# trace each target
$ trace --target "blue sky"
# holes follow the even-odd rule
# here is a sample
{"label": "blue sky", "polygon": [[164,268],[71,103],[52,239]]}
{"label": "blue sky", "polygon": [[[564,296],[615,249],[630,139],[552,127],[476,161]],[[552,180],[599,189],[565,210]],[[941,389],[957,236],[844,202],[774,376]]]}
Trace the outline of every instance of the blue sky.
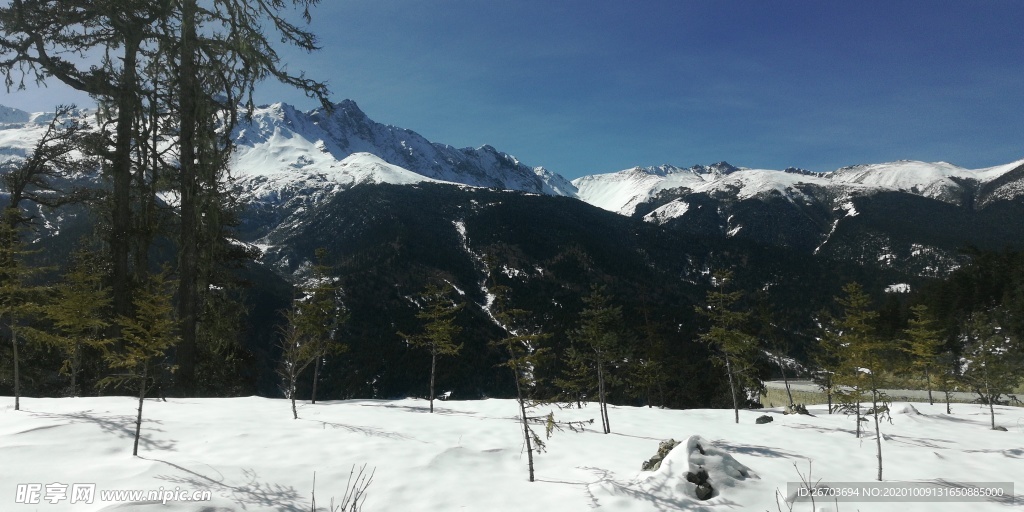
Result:
{"label": "blue sky", "polygon": [[[908,159],[950,162],[967,167],[992,166],[1024,158],[1024,2],[1014,1],[698,1],[324,0],[312,13],[323,50],[311,55],[284,51],[291,69],[329,82],[335,99],[353,98],[372,119],[417,131],[429,139],[461,147],[490,144],[530,165],[542,165],[568,177],[666,163],[684,166],[725,160],[737,166],[769,168],[800,167],[825,172],[846,165]],[[301,94],[267,83],[257,96],[262,102],[285,101],[306,109],[316,106]],[[46,109],[53,95],[19,93],[22,108]]]}

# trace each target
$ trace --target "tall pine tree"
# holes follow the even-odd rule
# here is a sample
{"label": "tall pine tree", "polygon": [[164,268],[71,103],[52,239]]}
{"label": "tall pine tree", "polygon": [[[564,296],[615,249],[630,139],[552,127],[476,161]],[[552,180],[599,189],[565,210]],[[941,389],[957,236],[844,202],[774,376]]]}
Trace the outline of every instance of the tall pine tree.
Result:
{"label": "tall pine tree", "polygon": [[749,314],[737,308],[737,303],[743,295],[743,291],[726,291],[733,281],[733,273],[729,271],[721,271],[714,274],[714,288],[708,291],[705,305],[696,307],[697,313],[709,320],[710,326],[706,332],[700,335],[700,339],[715,349],[719,360],[725,366],[733,406],[735,423],[739,423],[739,412],[740,395],[743,391],[745,382],[749,378],[756,352],[756,339],[743,331]]}
{"label": "tall pine tree", "polygon": [[422,302],[421,309],[415,316],[424,322],[423,332],[415,335],[409,335],[399,332],[398,335],[406,340],[412,347],[426,349],[431,357],[429,392],[430,410],[432,414],[434,407],[437,357],[442,356],[453,356],[459,353],[463,345],[455,341],[462,328],[455,323],[455,317],[464,305],[451,299],[453,288],[448,282],[443,287],[431,283],[420,296]]}

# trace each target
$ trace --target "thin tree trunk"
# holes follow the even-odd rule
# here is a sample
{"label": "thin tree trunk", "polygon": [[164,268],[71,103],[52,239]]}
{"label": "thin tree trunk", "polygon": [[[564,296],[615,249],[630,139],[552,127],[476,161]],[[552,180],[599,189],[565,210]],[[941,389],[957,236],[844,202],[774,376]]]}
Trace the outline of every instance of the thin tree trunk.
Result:
{"label": "thin tree trunk", "polygon": [[610,430],[607,417],[607,410],[605,406],[605,392],[603,370],[603,365],[599,359],[597,366],[599,389],[599,408],[601,413],[603,433],[608,434]]}
{"label": "thin tree trunk", "polygon": [[857,388],[855,397],[856,401],[854,405],[856,413],[856,437],[859,439],[861,436],[861,422],[860,399],[861,397],[859,388]]}
{"label": "thin tree trunk", "polygon": [[521,419],[528,458],[528,464],[529,482],[535,482],[534,463],[532,441],[528,424],[527,413],[524,399],[522,394],[520,381],[517,368],[512,368],[516,382],[517,396],[520,408],[521,415]]}
{"label": "thin tree trunk", "polygon": [[12,341],[14,364],[14,381],[15,403],[15,410],[20,411],[20,374],[19,363],[18,346],[16,330],[14,326],[16,320],[13,312],[11,315],[11,323]]}
{"label": "thin tree trunk", "polygon": [[297,413],[296,400],[295,396],[296,394],[296,385],[297,375],[290,378],[290,393],[291,405],[293,413],[293,419],[298,419]]}
{"label": "thin tree trunk", "polygon": [[430,400],[430,413],[433,413],[433,404],[435,396],[435,381],[436,359],[436,352],[432,352],[431,372],[430,379],[429,402]]}
{"label": "thin tree trunk", "polygon": [[930,405],[934,405],[934,402],[932,392],[932,387],[930,377],[930,371],[926,366],[925,373],[927,385],[929,401]]}
{"label": "thin tree trunk", "polygon": [[780,368],[784,381],[785,387],[787,392],[789,403],[790,408],[792,409],[794,405],[794,401],[792,396],[791,389],[785,369],[784,365],[780,362]]}
{"label": "thin tree trunk", "polygon": [[316,404],[317,386],[321,359],[319,356],[314,363],[314,375],[312,385],[311,404]]}
{"label": "thin tree trunk", "polygon": [[535,482],[535,476],[533,452],[532,442],[528,425],[525,404],[521,396],[520,396],[519,401],[521,412],[521,416],[528,458],[528,464],[529,482]]}
{"label": "thin tree trunk", "polygon": [[873,411],[876,436],[876,451],[878,464],[877,473],[877,480],[882,482],[883,465],[880,430],[879,423],[879,413],[877,399],[877,390],[872,388],[873,398]]}
{"label": "thin tree trunk", "polygon": [[199,91],[197,86],[195,45],[196,33],[195,20],[196,6],[194,0],[187,0],[183,2],[182,23],[182,38],[180,52],[181,65],[179,70],[180,108],[181,119],[179,140],[181,185],[180,190],[180,209],[181,227],[179,237],[179,315],[181,320],[180,339],[177,349],[179,382],[180,390],[188,396],[195,392],[195,378],[198,306],[198,226],[197,203],[198,187],[196,127],[200,120],[196,102]]}
{"label": "thin tree trunk", "polygon": [[77,374],[78,374],[81,362],[81,344],[77,342],[75,343],[72,359],[71,388],[71,397],[78,397],[77,384]]}
{"label": "thin tree trunk", "polygon": [[141,430],[142,417],[144,400],[146,388],[147,373],[147,369],[144,365],[142,372],[142,376],[140,380],[139,391],[139,398],[137,416],[133,452],[133,456],[138,456],[138,448]]}
{"label": "thin tree trunk", "polygon": [[944,389],[946,408],[947,414],[951,414],[951,393],[947,386],[947,388],[945,391]]}
{"label": "thin tree trunk", "polygon": [[738,403],[735,388],[733,373],[730,360],[727,354],[725,357],[730,388],[733,405],[735,419],[735,423],[738,424],[739,422],[738,407]]}
{"label": "thin tree trunk", "polygon": [[990,410],[991,427],[994,430],[996,426],[994,416],[994,406],[995,396],[992,395],[990,388],[989,383],[986,375],[986,393],[988,396],[988,402]]}

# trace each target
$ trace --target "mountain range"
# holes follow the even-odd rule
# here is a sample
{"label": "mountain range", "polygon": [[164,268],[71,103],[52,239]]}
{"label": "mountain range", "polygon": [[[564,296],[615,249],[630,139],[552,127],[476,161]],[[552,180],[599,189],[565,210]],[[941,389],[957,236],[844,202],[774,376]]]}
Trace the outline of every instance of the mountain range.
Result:
{"label": "mountain range", "polygon": [[[1024,160],[987,169],[967,170],[948,163],[901,162],[851,166],[823,174],[799,169],[770,170],[742,168],[723,162],[708,165],[641,167],[569,180],[543,167],[532,167],[490,146],[459,148],[432,142],[412,131],[374,122],[351,101],[303,113],[283,103],[259,107],[235,129],[231,175],[243,207],[236,240],[260,250],[246,343],[253,355],[254,390],[275,394],[273,322],[292,295],[284,281],[302,283],[318,248],[328,249],[329,263],[345,290],[345,304],[352,314],[342,336],[350,343],[350,355],[327,363],[322,386],[327,396],[402,396],[420,392],[424,356],[411,351],[395,333],[419,330],[415,296],[430,281],[450,282],[468,306],[458,314],[467,344],[458,363],[441,370],[440,379],[458,384],[456,396],[495,396],[510,391],[507,375],[479,370],[499,364],[503,357],[486,343],[502,334],[489,310],[496,285],[508,288],[513,306],[535,312],[557,351],[565,346],[592,285],[602,285],[622,308],[628,329],[644,334],[643,350],[664,354],[680,384],[665,401],[681,406],[710,405],[726,388],[706,374],[707,348],[693,340],[699,324],[693,308],[702,301],[716,269],[734,268],[737,286],[776,306],[795,339],[807,336],[814,312],[829,304],[845,282],[857,280],[876,296],[909,291],[933,278],[945,276],[965,262],[964,248],[1021,248],[1024,233]],[[28,154],[50,117],[0,107],[0,166],[16,164]],[[57,264],[77,235],[90,229],[81,210],[37,211],[36,242],[54,248],[40,257]]]}

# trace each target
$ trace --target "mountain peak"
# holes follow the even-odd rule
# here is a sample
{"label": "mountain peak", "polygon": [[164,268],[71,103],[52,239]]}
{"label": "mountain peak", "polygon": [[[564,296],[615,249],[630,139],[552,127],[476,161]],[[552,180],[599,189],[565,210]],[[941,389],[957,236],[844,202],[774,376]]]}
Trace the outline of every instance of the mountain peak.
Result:
{"label": "mountain peak", "polygon": [[26,123],[30,121],[31,115],[27,112],[14,108],[0,105],[0,123],[6,124],[21,123]]}

